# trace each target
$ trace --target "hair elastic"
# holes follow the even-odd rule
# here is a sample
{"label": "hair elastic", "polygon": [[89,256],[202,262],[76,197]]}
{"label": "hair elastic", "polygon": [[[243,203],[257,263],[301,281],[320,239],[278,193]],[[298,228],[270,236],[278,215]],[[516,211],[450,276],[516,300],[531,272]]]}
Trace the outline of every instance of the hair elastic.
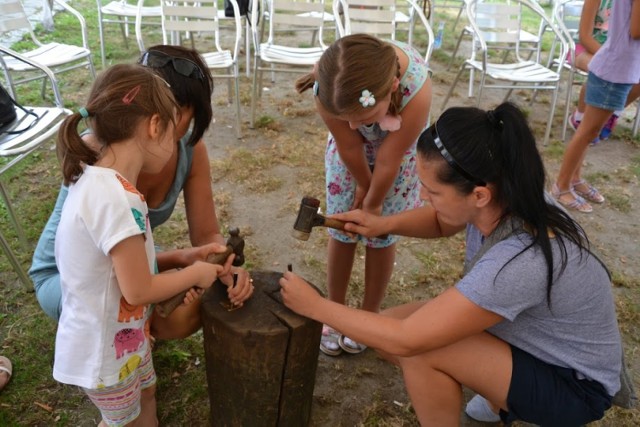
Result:
{"label": "hair elastic", "polygon": [[81,117],[85,119],[89,117],[89,113],[87,109],[84,107],[82,107],[78,109],[78,113],[82,116]]}
{"label": "hair elastic", "polygon": [[437,131],[437,122],[431,127],[432,131],[432,137],[437,148],[442,156],[449,165],[467,180],[474,183],[478,186],[486,186],[486,182],[480,179],[476,178],[465,170],[453,157],[444,145]]}
{"label": "hair elastic", "polygon": [[319,88],[319,82],[316,80],[313,85],[313,92],[314,96],[318,96]]}
{"label": "hair elastic", "polygon": [[359,99],[359,101],[364,108],[374,106],[376,102],[374,94],[370,92],[370,91],[366,89],[362,91],[361,96]]}

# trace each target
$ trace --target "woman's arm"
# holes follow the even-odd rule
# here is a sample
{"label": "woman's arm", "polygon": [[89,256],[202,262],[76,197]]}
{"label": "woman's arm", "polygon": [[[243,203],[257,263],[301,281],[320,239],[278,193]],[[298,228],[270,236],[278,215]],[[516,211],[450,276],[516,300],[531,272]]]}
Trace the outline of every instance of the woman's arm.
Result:
{"label": "woman's arm", "polygon": [[[120,289],[127,302],[133,305],[137,305],[160,302],[194,286],[204,289],[209,288],[219,275],[228,273],[233,257],[230,257],[225,266],[216,265],[203,262],[197,262],[178,271],[152,275],[149,269],[149,264],[142,235],[135,235],[122,240],[111,249],[110,254]],[[218,252],[222,252],[227,248],[219,245]]]}
{"label": "woman's arm", "polygon": [[431,79],[427,79],[420,89],[401,112],[402,123],[399,130],[388,134],[377,152],[371,184],[364,200],[363,208],[374,213],[381,213],[382,204],[397,175],[406,151],[413,145],[426,125],[429,115],[431,100]]}
{"label": "woman's arm", "polygon": [[465,228],[461,226],[453,226],[442,222],[436,212],[430,204],[389,216],[381,216],[360,210],[353,211],[331,215],[330,217],[348,222],[345,227],[346,231],[362,235],[366,237],[373,237],[385,234],[393,234],[411,237],[424,238],[438,238],[452,236]]}
{"label": "woman's arm", "polygon": [[209,159],[206,147],[202,139],[194,147],[192,165],[183,190],[184,197],[191,244],[194,246],[200,246],[215,242],[225,245],[225,240],[221,233],[214,205],[212,189],[212,184]]}
{"label": "woman's arm", "polygon": [[600,6],[600,0],[585,0],[581,15],[579,27],[579,38],[580,42],[587,52],[593,55],[598,51],[601,45],[593,36],[595,20],[596,15]]}
{"label": "woman's arm", "polygon": [[405,318],[393,317],[351,308],[323,298],[301,278],[290,272],[286,272],[280,281],[282,294],[285,305],[300,314],[329,325],[354,340],[392,355],[403,357],[408,357],[445,346],[467,337],[481,332],[503,320],[501,316],[484,309],[470,301],[454,288],[450,288],[437,297],[427,302]]}

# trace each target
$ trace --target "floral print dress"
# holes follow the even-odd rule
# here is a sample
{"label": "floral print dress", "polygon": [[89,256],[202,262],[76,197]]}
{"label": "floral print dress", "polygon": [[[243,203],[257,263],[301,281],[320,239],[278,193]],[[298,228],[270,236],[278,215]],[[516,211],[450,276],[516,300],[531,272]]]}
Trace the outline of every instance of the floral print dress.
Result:
{"label": "floral print dress", "polygon": [[[339,155],[334,138],[330,133],[325,154],[326,186],[327,214],[349,211],[355,196],[356,181],[343,162]],[[416,171],[416,140],[405,153],[397,175],[392,186],[384,199],[382,216],[390,215],[420,206],[418,179]],[[402,110],[420,89],[429,77],[429,69],[422,56],[414,49],[405,43],[397,41],[389,41],[403,50],[409,59],[409,64],[405,73],[400,80],[400,86],[404,96],[399,110]],[[359,127],[358,131],[364,138],[363,148],[371,169],[374,165],[377,151],[384,141],[389,131],[382,131],[378,122],[370,125]],[[336,230],[328,229],[331,236],[341,242],[346,243],[353,243],[361,240],[367,247],[380,248],[388,247],[398,240],[398,236],[390,235],[384,239],[359,236],[352,238]]]}

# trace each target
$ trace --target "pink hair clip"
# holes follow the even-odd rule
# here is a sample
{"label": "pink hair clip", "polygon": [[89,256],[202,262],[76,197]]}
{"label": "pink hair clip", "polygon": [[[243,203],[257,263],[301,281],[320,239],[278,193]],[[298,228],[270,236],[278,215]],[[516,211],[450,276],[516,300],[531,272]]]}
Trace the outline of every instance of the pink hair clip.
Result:
{"label": "pink hair clip", "polygon": [[139,92],[142,86],[138,85],[133,88],[126,94],[123,96],[122,100],[124,104],[129,105],[135,98]]}

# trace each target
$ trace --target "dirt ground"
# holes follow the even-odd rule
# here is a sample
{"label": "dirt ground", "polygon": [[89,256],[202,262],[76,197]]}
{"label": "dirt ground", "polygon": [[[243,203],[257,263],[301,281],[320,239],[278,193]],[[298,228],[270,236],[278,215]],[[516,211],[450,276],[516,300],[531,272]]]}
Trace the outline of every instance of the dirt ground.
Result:
{"label": "dirt ground", "polygon": [[[314,228],[310,241],[302,242],[291,238],[291,231],[301,196],[312,195],[324,201],[323,151],[327,132],[312,107],[310,91],[301,96],[293,90],[294,76],[278,74],[274,83],[267,78],[257,116],[271,119],[265,127],[248,129],[250,109],[247,103],[243,107],[243,139],[236,139],[232,128],[234,123],[233,108],[225,104],[226,86],[219,83],[216,89],[215,122],[206,138],[212,162],[215,195],[223,225],[240,227],[247,235],[249,268],[282,271],[289,262],[296,271],[325,291],[326,231]],[[586,177],[599,187],[608,200],[603,206],[596,206],[592,214],[577,214],[577,219],[587,231],[593,245],[604,258],[620,285],[615,287],[622,317],[634,317],[637,326],[638,287],[640,270],[637,253],[640,239],[638,170],[640,147],[630,136],[631,119],[625,118],[609,141],[590,148],[587,160]],[[384,362],[370,349],[361,354],[329,357],[320,352],[312,412],[312,426],[387,425],[417,425],[398,369]],[[405,239],[399,244],[396,268],[384,306],[432,296],[444,287],[451,286],[461,270],[463,243],[459,238],[448,242]],[[531,106],[528,102],[529,93],[524,91],[511,97],[528,112],[532,127],[541,141],[550,103],[543,95]],[[554,178],[561,159],[562,145],[560,137],[563,101],[559,102],[550,145],[542,148],[549,176]],[[260,165],[270,178],[261,182],[246,178],[242,182],[232,179],[228,169],[244,169],[260,152],[281,159]],[[432,118],[440,115],[442,102],[453,76],[453,71],[447,72],[442,64],[433,61],[434,76]],[[635,373],[635,383],[638,388],[640,375],[637,333],[625,337],[628,361]],[[362,263],[359,259],[354,269],[349,303],[357,306],[362,293]],[[466,85],[463,81],[448,105],[474,105],[475,99],[466,98]],[[290,164],[285,160],[290,147],[306,149],[307,161]],[[435,270],[444,268],[445,274],[425,279],[424,271],[430,269],[424,254],[436,257]],[[504,92],[487,92],[480,106],[489,108],[498,104]],[[246,77],[241,90],[246,101],[250,89],[250,81]],[[482,425],[461,414],[461,424],[465,426]],[[628,419],[638,420],[638,411],[630,411]],[[636,111],[630,107],[626,113],[632,116]],[[615,425],[605,419],[600,425]],[[246,157],[231,155],[242,151]],[[637,308],[630,311],[623,309],[629,306]],[[473,394],[465,392],[467,400]]]}

